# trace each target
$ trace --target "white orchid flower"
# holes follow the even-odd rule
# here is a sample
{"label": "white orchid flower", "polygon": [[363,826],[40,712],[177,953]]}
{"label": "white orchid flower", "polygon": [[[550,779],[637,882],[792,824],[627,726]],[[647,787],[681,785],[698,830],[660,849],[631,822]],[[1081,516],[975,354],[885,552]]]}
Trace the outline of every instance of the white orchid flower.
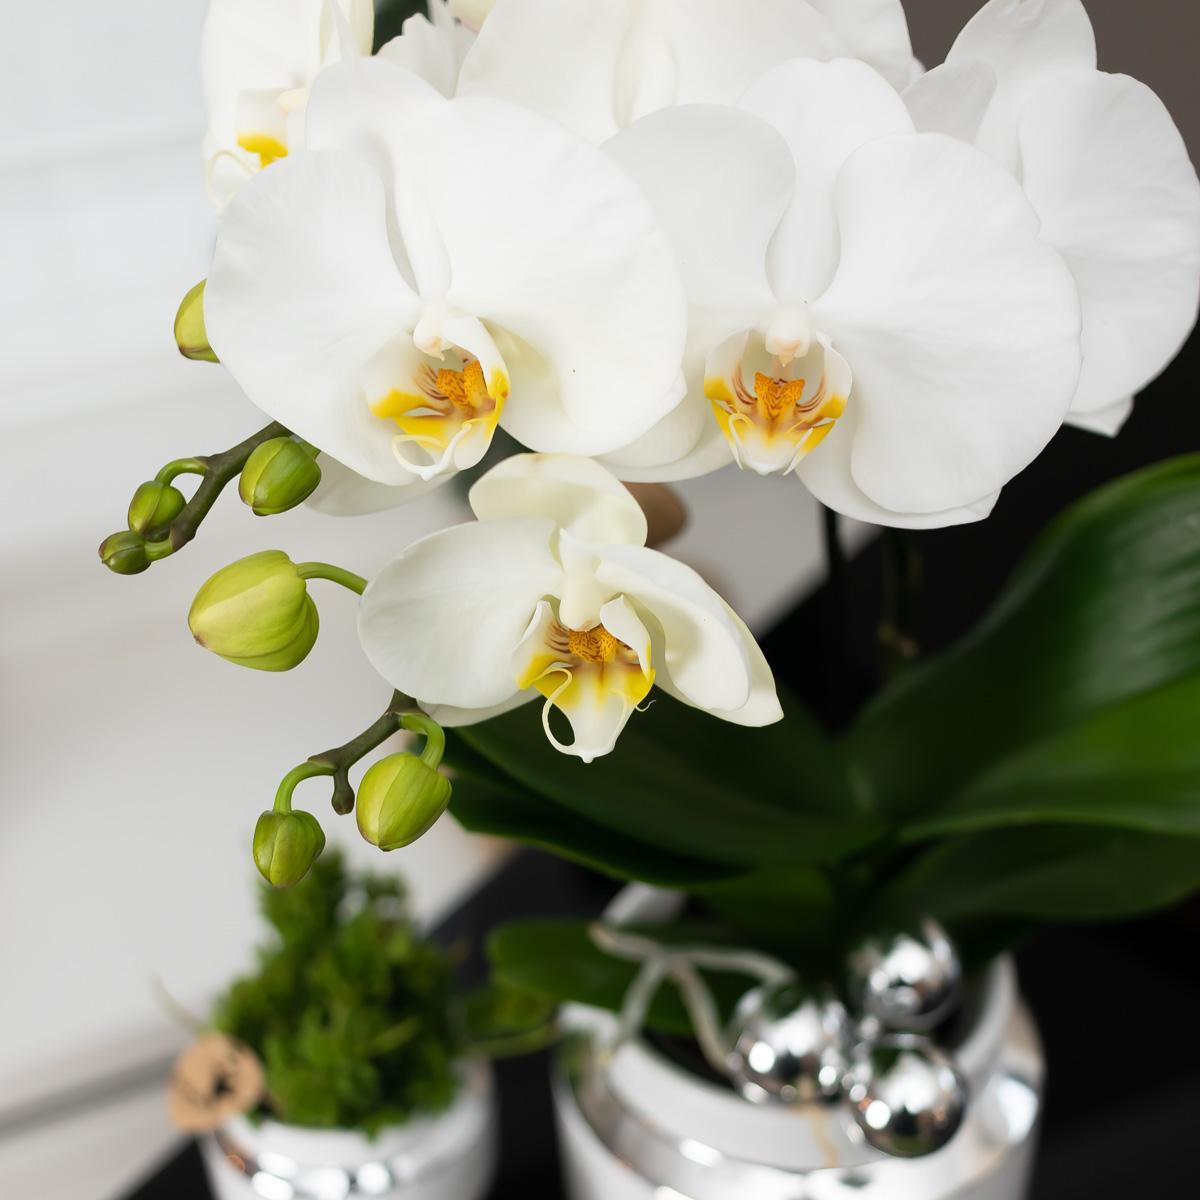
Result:
{"label": "white orchid flower", "polygon": [[964,28],[944,64],[914,85],[905,96],[919,125],[973,141],[1019,178],[1044,225],[1044,237],[1061,251],[1080,288],[1083,316],[1083,371],[1068,421],[1113,435],[1130,413],[1134,397],[1176,356],[1194,325],[1200,296],[1200,186],[1184,143],[1164,105],[1150,89],[1129,77],[1098,72],[1095,36],[1082,0],[992,0]]}
{"label": "white orchid flower", "polygon": [[689,399],[648,436],[606,460],[623,479],[678,479],[713,469],[731,456],[744,468],[765,474],[795,471],[822,502],[851,517],[900,527],[940,526],[985,517],[1005,483],[1031,462],[1060,427],[1079,374],[1079,305],[1073,279],[1057,253],[1040,239],[1037,218],[1016,182],[980,151],[940,134],[917,134],[900,96],[860,61],[794,61],[773,70],[748,91],[740,110],[693,106],[658,112],[625,130],[606,148],[644,187],[674,240],[693,311],[687,359]]}
{"label": "white orchid flower", "polygon": [[670,105],[689,103],[735,103],[747,86],[771,67],[799,55],[820,58],[862,52],[881,70],[890,71],[899,87],[913,78],[912,53],[901,0],[554,0],[503,0],[491,13],[463,67],[459,93],[502,97],[554,117],[599,144],[642,116]]}
{"label": "white orchid flower", "polygon": [[550,120],[498,101],[446,99],[416,75],[373,58],[326,69],[313,89],[307,115],[307,148],[263,172],[238,193],[221,222],[205,299],[207,331],[219,356],[256,405],[369,482],[406,486],[479,463],[499,423],[537,451],[599,454],[636,438],[679,403],[687,308],[672,252],[643,193],[609,158]]}
{"label": "white orchid flower", "polygon": [[[404,20],[401,34],[384,45],[378,53],[381,57],[418,75],[447,97],[455,95],[463,62],[475,40],[477,25],[471,26],[456,18],[462,6],[451,3],[447,0],[429,0],[429,16],[417,14]],[[478,18],[475,12],[466,14]]]}
{"label": "white orchid flower", "polygon": [[[646,517],[627,490],[594,461],[564,456],[517,455],[502,462],[475,485],[469,499],[479,522],[446,529],[417,543],[373,580],[362,600],[358,630],[368,658],[387,681],[418,700],[435,719],[450,725],[474,723],[543,696],[546,735],[559,750],[588,761],[610,752],[628,720],[656,686],[680,700],[733,723],[759,727],[782,718],[770,667],[742,620],[693,570],[646,546]],[[574,740],[564,744],[550,721],[556,708],[570,725]]]}
{"label": "white orchid flower", "polygon": [[218,203],[223,205],[242,183],[263,167],[282,158],[303,139],[303,114],[312,82],[322,68],[336,61],[371,54],[374,23],[373,0],[211,0],[202,36],[202,73],[209,118],[205,147],[211,190]]}

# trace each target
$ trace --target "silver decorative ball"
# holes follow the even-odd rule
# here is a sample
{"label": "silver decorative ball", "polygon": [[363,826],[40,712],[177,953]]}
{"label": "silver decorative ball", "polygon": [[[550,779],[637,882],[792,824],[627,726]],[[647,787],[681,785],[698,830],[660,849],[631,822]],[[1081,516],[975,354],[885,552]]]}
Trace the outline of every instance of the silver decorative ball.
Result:
{"label": "silver decorative ball", "polygon": [[944,1147],[960,1128],[968,1101],[968,1086],[951,1059],[925,1039],[911,1035],[888,1035],[873,1044],[862,1044],[845,1079],[845,1094],[856,1122],[871,1146],[894,1157],[912,1158],[931,1154]]}
{"label": "silver decorative ball", "polygon": [[848,990],[850,1003],[864,1016],[876,1018],[886,1029],[922,1033],[931,1031],[951,1013],[960,1000],[962,977],[960,961],[954,943],[936,921],[926,918],[914,927],[864,939],[851,952],[848,959]]}
{"label": "silver decorative ball", "polygon": [[841,1094],[841,1081],[849,1061],[846,1054],[848,1021],[844,1007],[833,996],[818,996],[797,983],[760,987],[744,995],[735,1012],[728,1040],[732,1047],[728,1061],[729,1076],[745,1098],[757,1103],[794,1104],[837,1100]]}

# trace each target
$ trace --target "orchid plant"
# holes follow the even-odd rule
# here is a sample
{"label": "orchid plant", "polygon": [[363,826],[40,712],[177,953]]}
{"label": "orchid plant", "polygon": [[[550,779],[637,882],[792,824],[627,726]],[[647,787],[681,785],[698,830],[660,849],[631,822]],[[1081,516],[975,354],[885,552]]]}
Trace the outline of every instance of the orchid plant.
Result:
{"label": "orchid plant", "polygon": [[[1200,884],[1200,457],[1173,461],[1105,488],[1052,525],[981,625],[946,657],[906,666],[835,741],[782,689],[748,626],[699,574],[648,543],[647,517],[627,485],[663,485],[723,470],[790,476],[838,516],[905,531],[979,522],[1066,422],[1112,436],[1194,327],[1200,289],[1200,183],[1169,113],[1145,85],[1097,70],[1095,37],[1080,0],[989,0],[932,71],[915,60],[900,0],[437,0],[382,38],[398,14],[355,0],[212,0],[202,55],[210,114],[205,170],[220,217],[211,270],[180,307],[176,337],[186,356],[221,363],[272,424],[225,453],[175,460],[136,492],[126,528],[100,548],[110,568],[131,575],[182,550],[232,480],[255,513],[272,516],[303,504],[344,517],[400,506],[468,471],[473,520],[418,541],[374,578],[270,551],[231,565],[200,589],[189,622],[200,644],[242,666],[277,671],[298,667],[319,635],[310,581],[324,579],[358,592],[361,647],[393,693],[381,718],[353,740],[290,771],[254,836],[259,869],[280,887],[301,879],[325,846],[320,822],[291,803],[304,778],[331,777],[334,808],[387,850],[413,843],[449,808],[465,826],[547,847],[620,878],[684,887],[731,941],[822,964],[863,924],[933,913],[982,958],[1031,922],[1131,914],[1180,898]],[[591,947],[581,926],[537,923],[498,937],[496,963],[509,980],[553,995],[616,1003],[632,969]],[[422,752],[377,761],[355,794],[348,771],[402,727],[423,739]],[[197,475],[190,500],[175,484]]]}

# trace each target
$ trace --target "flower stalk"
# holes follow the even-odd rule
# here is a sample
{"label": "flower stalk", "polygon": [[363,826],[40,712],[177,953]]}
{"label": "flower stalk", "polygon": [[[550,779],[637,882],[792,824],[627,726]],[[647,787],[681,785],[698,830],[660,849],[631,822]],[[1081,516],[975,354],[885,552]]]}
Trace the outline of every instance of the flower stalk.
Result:
{"label": "flower stalk", "polygon": [[[384,713],[364,731],[342,746],[312,756],[305,765],[320,768],[312,773],[330,775],[333,780],[332,806],[338,815],[347,815],[353,811],[355,803],[355,792],[349,780],[349,772],[353,766],[395,734],[401,727],[405,719],[426,721],[435,730],[444,749],[444,735],[439,727],[431,720],[413,712],[416,707],[415,701],[400,691],[395,691]],[[421,730],[427,737],[426,752],[435,738],[432,732]]]}
{"label": "flower stalk", "polygon": [[[272,422],[234,447],[212,455],[177,459],[165,465],[155,477],[155,483],[169,488],[180,475],[189,474],[200,476],[200,483],[192,496],[172,519],[162,524],[130,532],[142,541],[147,565],[173,555],[193,540],[219,497],[230,482],[239,477],[254,450],[265,442],[290,435],[288,429],[276,422]],[[135,573],[115,567],[109,538],[101,546],[101,559],[118,573]]]}

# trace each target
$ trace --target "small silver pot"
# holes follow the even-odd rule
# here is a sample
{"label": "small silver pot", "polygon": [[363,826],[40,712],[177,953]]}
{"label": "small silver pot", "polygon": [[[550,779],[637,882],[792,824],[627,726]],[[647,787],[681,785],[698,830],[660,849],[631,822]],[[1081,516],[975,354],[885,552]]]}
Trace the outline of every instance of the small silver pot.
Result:
{"label": "small silver pot", "polygon": [[346,1200],[350,1197],[375,1197],[384,1200],[481,1200],[493,1178],[497,1157],[497,1113],[490,1067],[482,1063],[464,1063],[459,1067],[460,1087],[454,1103],[445,1111],[384,1130],[374,1140],[353,1132],[308,1129],[269,1121],[256,1125],[239,1118],[203,1140],[202,1152],[216,1200]]}

